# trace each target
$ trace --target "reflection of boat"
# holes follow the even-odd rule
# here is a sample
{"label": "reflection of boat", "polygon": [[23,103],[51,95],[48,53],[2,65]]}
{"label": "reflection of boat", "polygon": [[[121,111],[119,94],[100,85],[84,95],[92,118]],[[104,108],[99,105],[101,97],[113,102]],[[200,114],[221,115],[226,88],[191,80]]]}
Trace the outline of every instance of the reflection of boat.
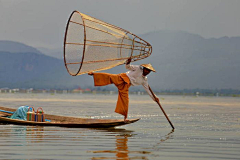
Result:
{"label": "reflection of boat", "polygon": [[[133,123],[139,120],[140,119],[129,119],[129,121],[125,122],[123,120],[105,119],[100,119],[80,118],[70,117],[64,116],[60,116],[45,114],[45,118],[50,120],[50,122],[43,122],[27,121],[15,119],[11,119],[6,116],[8,116],[12,114],[10,113],[0,112],[0,123],[7,124],[27,125],[40,126],[56,126],[63,127],[82,128],[108,128],[125,125],[128,124]],[[0,107],[0,111],[1,110],[13,112],[17,109],[13,109],[4,107]]]}

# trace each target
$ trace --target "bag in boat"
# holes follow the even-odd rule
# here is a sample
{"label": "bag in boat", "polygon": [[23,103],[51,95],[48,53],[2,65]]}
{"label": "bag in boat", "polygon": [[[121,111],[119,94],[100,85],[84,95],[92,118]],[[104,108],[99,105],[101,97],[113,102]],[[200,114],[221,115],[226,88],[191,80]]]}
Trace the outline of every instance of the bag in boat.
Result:
{"label": "bag in boat", "polygon": [[13,114],[10,118],[13,119],[27,120],[27,114],[29,107],[27,106],[22,106],[18,108]]}
{"label": "bag in boat", "polygon": [[35,121],[38,122],[45,122],[45,116],[42,108],[40,106],[37,110],[35,117]]}
{"label": "bag in boat", "polygon": [[27,121],[35,121],[35,117],[36,115],[35,111],[33,107],[29,107],[27,114]]}

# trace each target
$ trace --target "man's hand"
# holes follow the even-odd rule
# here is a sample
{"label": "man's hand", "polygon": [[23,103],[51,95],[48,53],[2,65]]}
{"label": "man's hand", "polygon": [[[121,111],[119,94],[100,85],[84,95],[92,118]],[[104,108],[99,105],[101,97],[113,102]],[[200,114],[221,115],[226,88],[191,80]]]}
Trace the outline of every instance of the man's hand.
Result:
{"label": "man's hand", "polygon": [[127,58],[126,65],[127,65],[131,63],[131,58],[129,58],[128,60]]}
{"label": "man's hand", "polygon": [[159,98],[155,97],[155,100],[158,104],[159,102]]}

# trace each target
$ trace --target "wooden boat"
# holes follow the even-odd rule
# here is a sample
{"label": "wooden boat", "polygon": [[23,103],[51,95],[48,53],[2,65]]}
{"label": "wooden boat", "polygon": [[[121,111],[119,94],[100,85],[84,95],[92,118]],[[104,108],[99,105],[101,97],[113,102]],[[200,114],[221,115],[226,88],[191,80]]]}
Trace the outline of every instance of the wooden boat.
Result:
{"label": "wooden boat", "polygon": [[[43,122],[27,121],[15,119],[8,118],[8,116],[12,115],[11,113],[1,112],[0,113],[0,123],[5,124],[27,125],[38,126],[57,126],[61,127],[80,128],[110,128],[118,126],[120,126],[133,123],[139,120],[140,119],[129,119],[129,121],[125,122],[123,121],[125,120],[103,119],[96,119],[84,118],[80,118],[64,116],[59,116],[55,115],[45,114],[45,118],[51,121],[49,122]],[[0,110],[3,110],[9,112],[13,112],[17,109],[13,109],[4,107],[0,107]]]}

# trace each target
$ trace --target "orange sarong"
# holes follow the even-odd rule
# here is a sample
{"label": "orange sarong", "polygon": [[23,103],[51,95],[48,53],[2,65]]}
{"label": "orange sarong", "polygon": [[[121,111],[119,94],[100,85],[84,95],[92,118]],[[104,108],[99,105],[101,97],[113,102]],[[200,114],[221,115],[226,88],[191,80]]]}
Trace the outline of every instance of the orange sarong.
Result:
{"label": "orange sarong", "polygon": [[116,106],[115,112],[124,115],[126,119],[127,118],[128,112],[129,99],[128,94],[128,90],[131,85],[130,81],[126,73],[117,74],[101,73],[95,73],[93,74],[94,80],[94,85],[97,86],[103,86],[111,84],[115,84],[115,85],[118,89],[118,100]]}

